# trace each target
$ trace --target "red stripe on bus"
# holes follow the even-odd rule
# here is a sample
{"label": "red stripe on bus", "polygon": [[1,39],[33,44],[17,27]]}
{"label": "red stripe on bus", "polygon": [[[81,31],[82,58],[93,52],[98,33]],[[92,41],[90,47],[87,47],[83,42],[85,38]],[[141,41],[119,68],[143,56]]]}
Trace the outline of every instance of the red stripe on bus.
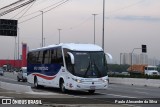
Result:
{"label": "red stripe on bus", "polygon": [[50,77],[39,74],[34,74],[32,75],[37,76],[47,80],[51,80],[55,78],[57,76]]}

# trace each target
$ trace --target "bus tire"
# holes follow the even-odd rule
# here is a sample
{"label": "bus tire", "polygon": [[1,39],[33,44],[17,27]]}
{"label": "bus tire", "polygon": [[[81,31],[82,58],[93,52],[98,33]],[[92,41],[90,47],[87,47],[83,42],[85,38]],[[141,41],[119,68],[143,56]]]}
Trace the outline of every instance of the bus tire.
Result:
{"label": "bus tire", "polygon": [[94,94],[95,92],[95,90],[88,90],[89,94]]}
{"label": "bus tire", "polygon": [[34,77],[34,87],[38,89],[39,88],[41,87],[39,86],[38,83],[37,77]]}
{"label": "bus tire", "polygon": [[62,93],[66,93],[67,90],[65,89],[64,80],[62,78],[60,81],[60,89]]}

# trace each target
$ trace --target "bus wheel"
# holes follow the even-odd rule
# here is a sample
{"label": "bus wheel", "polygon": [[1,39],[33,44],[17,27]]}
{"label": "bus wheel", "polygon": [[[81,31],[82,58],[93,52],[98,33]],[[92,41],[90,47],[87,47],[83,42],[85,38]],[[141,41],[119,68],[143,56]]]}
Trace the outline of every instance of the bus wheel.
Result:
{"label": "bus wheel", "polygon": [[89,94],[94,94],[95,90],[88,90]]}
{"label": "bus wheel", "polygon": [[64,86],[64,81],[62,79],[60,82],[60,89],[62,93],[66,93],[65,84]]}
{"label": "bus wheel", "polygon": [[37,77],[35,77],[34,80],[34,86],[35,88],[39,88],[38,81],[37,82]]}

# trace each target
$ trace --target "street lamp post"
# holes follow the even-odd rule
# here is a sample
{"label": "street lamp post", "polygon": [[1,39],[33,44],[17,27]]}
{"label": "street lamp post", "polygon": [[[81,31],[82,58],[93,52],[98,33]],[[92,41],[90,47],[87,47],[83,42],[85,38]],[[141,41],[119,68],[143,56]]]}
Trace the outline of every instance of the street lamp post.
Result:
{"label": "street lamp post", "polygon": [[139,49],[143,49],[141,48],[134,48],[131,53],[131,70],[132,72],[132,68],[133,62],[132,63],[133,58],[133,54],[134,50]]}
{"label": "street lamp post", "polygon": [[95,16],[98,14],[92,14],[94,17],[94,45],[95,43]]}
{"label": "street lamp post", "polygon": [[105,16],[105,0],[103,0],[103,19],[102,32],[102,47],[104,50],[104,28]]}
{"label": "street lamp post", "polygon": [[42,48],[43,46],[43,11],[39,11],[42,12]]}
{"label": "street lamp post", "polygon": [[45,47],[45,42],[46,38],[44,36],[43,40],[44,38],[44,44],[43,44]]}
{"label": "street lamp post", "polygon": [[59,32],[59,45],[61,40],[60,39],[61,39],[60,35],[60,31],[63,29],[58,29]]}

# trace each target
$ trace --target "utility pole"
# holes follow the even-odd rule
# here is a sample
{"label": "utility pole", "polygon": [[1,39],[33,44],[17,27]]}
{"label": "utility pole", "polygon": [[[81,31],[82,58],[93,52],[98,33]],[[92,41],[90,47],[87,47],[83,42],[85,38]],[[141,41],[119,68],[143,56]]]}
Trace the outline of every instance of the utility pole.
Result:
{"label": "utility pole", "polygon": [[42,12],[42,48],[43,46],[43,11],[39,11]]}
{"label": "utility pole", "polygon": [[45,42],[46,38],[44,36],[43,40],[44,38],[44,45],[45,47]]}
{"label": "utility pole", "polygon": [[60,31],[63,29],[58,29],[59,33],[59,45],[61,41],[60,39],[61,39],[60,35]]}
{"label": "utility pole", "polygon": [[103,19],[102,32],[102,47],[104,51],[104,29],[105,17],[105,0],[103,0]]}
{"label": "utility pole", "polygon": [[95,43],[95,16],[98,14],[92,14],[94,17],[94,45]]}

